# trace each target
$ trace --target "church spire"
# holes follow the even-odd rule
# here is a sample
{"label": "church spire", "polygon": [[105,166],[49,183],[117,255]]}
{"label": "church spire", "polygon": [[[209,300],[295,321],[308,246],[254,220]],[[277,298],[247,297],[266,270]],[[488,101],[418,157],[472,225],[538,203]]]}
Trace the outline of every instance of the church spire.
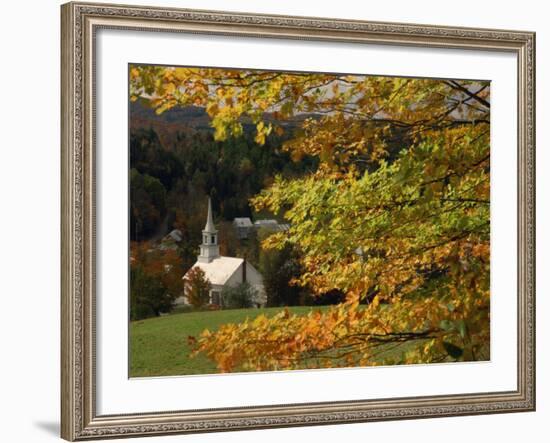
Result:
{"label": "church spire", "polygon": [[208,209],[206,225],[202,232],[202,243],[200,246],[200,254],[198,257],[198,262],[208,263],[216,258],[220,257],[217,233],[213,220],[211,200],[209,197],[208,202]]}
{"label": "church spire", "polygon": [[208,201],[208,206],[207,221],[204,230],[204,232],[213,232],[213,233],[217,232],[213,221],[212,210],[211,199],[209,196]]}

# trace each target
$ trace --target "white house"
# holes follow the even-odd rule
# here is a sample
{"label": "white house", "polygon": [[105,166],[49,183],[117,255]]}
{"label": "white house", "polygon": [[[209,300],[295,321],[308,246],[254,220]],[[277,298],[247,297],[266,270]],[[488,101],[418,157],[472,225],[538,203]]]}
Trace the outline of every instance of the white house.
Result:
{"label": "white house", "polygon": [[[265,306],[267,299],[263,283],[263,279],[261,275],[249,262],[242,258],[221,256],[219,251],[218,238],[218,233],[213,222],[211,203],[209,198],[208,205],[208,211],[206,224],[202,234],[202,243],[200,246],[200,252],[196,262],[191,269],[198,267],[204,271],[206,278],[211,282],[210,299],[210,303],[221,305],[223,304],[221,290],[226,286],[236,286],[244,282],[248,282],[256,291],[257,296],[253,302],[256,307],[260,307]],[[179,298],[175,303],[186,303],[186,297],[184,296]]]}
{"label": "white house", "polygon": [[249,217],[236,217],[233,222],[233,226],[237,233],[239,239],[248,239],[250,232],[254,229],[254,225]]}

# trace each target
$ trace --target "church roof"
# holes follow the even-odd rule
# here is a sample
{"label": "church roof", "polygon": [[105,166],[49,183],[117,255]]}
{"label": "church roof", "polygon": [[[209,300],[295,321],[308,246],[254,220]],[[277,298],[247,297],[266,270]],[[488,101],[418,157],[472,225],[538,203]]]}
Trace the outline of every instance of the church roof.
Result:
{"label": "church roof", "polygon": [[271,226],[276,225],[278,224],[277,220],[273,219],[259,219],[261,220],[257,220],[253,223],[257,226]]}
{"label": "church roof", "polygon": [[262,219],[254,222],[254,226],[257,228],[265,228],[269,230],[278,232],[287,231],[290,229],[290,225],[286,223],[279,223],[277,220],[273,219]]}
{"label": "church roof", "polygon": [[251,219],[248,217],[235,217],[233,223],[238,227],[253,227],[253,225]]}
{"label": "church roof", "polygon": [[237,270],[244,261],[242,258],[219,256],[221,257],[214,258],[210,263],[196,262],[191,269],[198,267],[203,270],[207,279],[214,285],[224,285]]}
{"label": "church roof", "polygon": [[204,230],[206,232],[217,232],[213,222],[212,209],[211,204],[211,200],[209,197],[208,202],[208,208],[207,221]]}

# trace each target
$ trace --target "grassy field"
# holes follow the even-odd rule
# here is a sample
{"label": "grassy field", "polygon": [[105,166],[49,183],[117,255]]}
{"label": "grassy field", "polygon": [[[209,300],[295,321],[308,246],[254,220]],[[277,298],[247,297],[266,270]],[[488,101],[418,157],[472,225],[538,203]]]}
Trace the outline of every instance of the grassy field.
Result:
{"label": "grassy field", "polygon": [[[222,324],[240,322],[248,317],[253,318],[261,314],[272,316],[281,311],[281,308],[266,308],[262,309],[244,309],[183,313],[169,315],[161,317],[131,322],[130,327],[130,377],[136,377],[218,373],[215,364],[204,356],[200,355],[194,358],[189,358],[190,349],[187,343],[188,336],[198,336],[204,329],[215,330]],[[305,314],[314,309],[324,309],[324,307],[309,307],[288,307],[289,311],[298,314]]]}

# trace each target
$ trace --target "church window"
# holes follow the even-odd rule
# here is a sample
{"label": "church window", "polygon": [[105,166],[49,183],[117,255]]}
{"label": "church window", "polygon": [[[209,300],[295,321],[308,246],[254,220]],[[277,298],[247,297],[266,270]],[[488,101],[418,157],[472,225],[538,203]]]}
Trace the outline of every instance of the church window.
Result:
{"label": "church window", "polygon": [[211,237],[211,243],[214,244],[215,242],[215,237],[213,234]]}

